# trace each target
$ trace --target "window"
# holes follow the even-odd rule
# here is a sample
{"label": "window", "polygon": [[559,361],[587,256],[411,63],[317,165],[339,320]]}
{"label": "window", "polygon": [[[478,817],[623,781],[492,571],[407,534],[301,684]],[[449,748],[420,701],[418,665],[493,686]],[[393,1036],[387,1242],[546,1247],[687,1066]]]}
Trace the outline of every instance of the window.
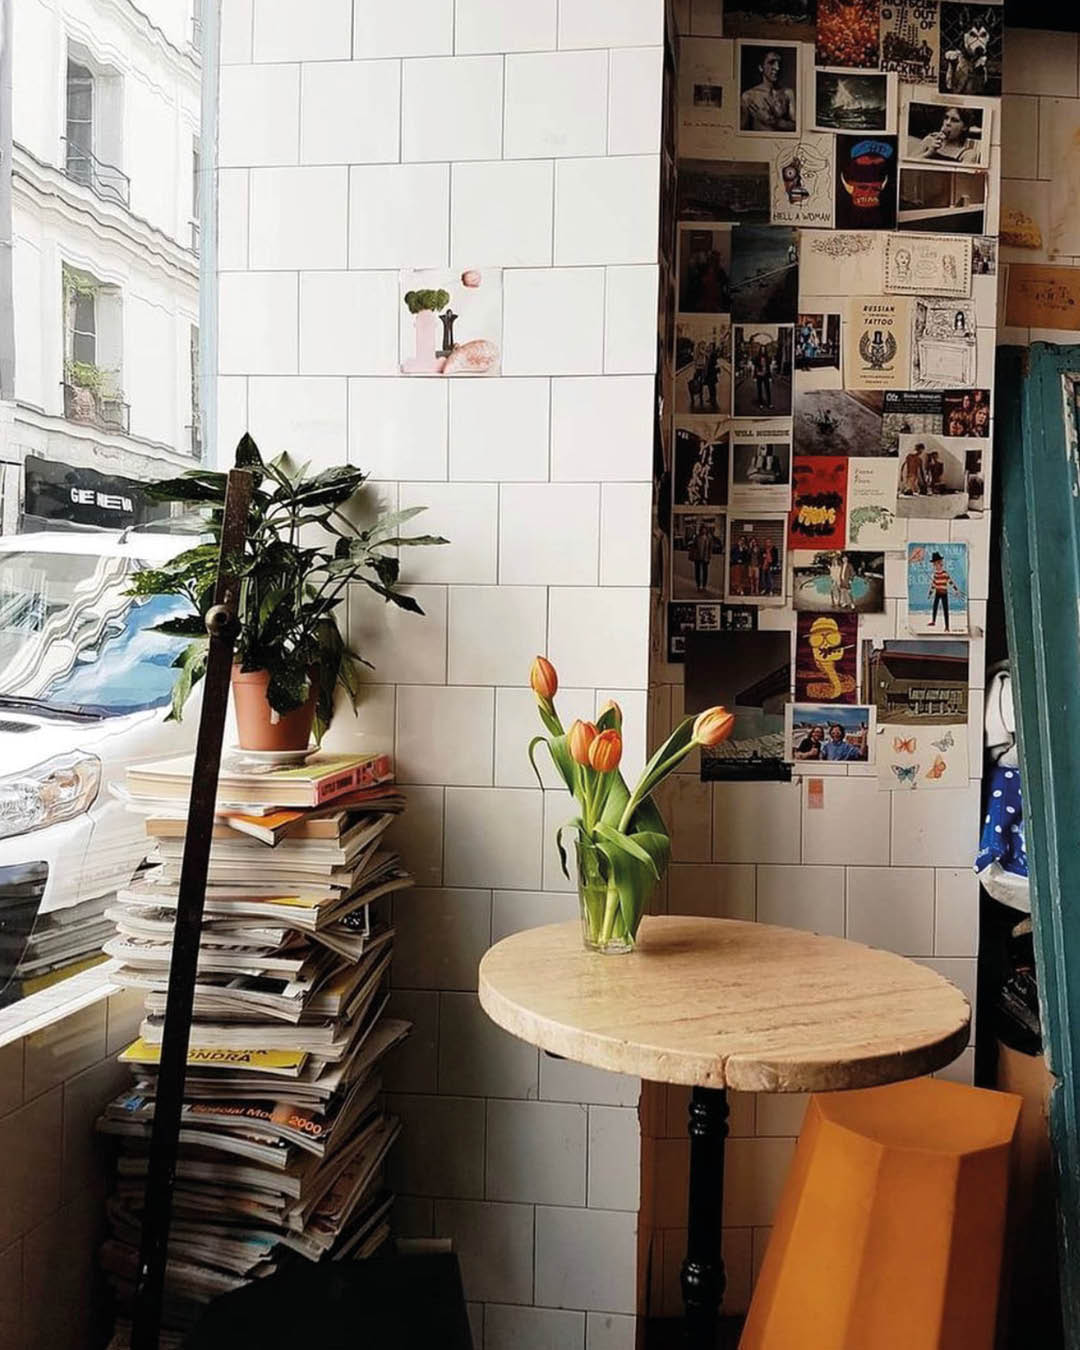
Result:
{"label": "window", "polygon": [[65,172],[70,179],[87,187],[100,198],[127,206],[130,200],[130,181],[120,168],[122,147],[122,80],[118,72],[95,62],[88,50],[72,42],[69,46],[66,75],[66,104],[64,146]]}
{"label": "window", "polygon": [[191,228],[191,251],[198,254],[199,248],[201,209],[201,184],[200,169],[201,163],[200,142],[198,137],[193,137],[192,146],[192,200],[191,209],[192,215],[190,224]]}
{"label": "window", "polygon": [[199,361],[199,328],[193,324],[190,328],[190,403],[191,407],[190,442],[191,453],[197,460],[202,458]]}
{"label": "window", "polygon": [[96,319],[95,295],[76,292],[73,297],[71,312],[72,316],[71,329],[71,359],[73,363],[96,366],[97,362]]}
{"label": "window", "polygon": [[127,431],[129,406],[123,401],[121,375],[122,300],[119,288],[102,282],[84,270],[65,265],[63,269],[64,342],[64,416],[72,421],[92,424],[112,431]]}
{"label": "window", "polygon": [[94,140],[93,125],[94,81],[91,70],[69,59],[67,71],[66,110],[66,159],[68,176],[78,182],[91,185]]}

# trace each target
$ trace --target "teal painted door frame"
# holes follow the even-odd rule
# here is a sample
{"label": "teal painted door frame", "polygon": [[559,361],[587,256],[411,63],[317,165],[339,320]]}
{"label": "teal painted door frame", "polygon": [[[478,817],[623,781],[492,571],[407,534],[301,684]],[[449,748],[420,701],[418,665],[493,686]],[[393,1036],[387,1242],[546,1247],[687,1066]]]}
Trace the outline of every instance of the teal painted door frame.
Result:
{"label": "teal painted door frame", "polygon": [[1051,1101],[1051,1130],[1058,1184],[1060,1265],[1066,1345],[1080,1350],[1080,887],[1080,458],[1066,419],[1066,377],[1080,374],[1080,346],[1060,347],[1037,342],[1030,349],[1002,348],[998,355],[995,466],[1001,476],[1003,580],[1021,763],[1036,956],[1046,1056],[1055,1081]]}

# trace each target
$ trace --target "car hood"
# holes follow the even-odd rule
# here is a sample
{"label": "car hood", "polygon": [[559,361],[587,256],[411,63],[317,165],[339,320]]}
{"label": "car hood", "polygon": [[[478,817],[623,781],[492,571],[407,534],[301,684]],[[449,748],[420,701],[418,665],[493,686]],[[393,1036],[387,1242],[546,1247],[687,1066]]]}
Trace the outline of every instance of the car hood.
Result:
{"label": "car hood", "polygon": [[150,711],[96,721],[69,721],[8,710],[0,706],[0,775],[19,773],[56,756],[78,751],[96,755],[107,763],[113,756],[113,748],[119,740],[137,726],[150,724],[161,719],[161,711]]}

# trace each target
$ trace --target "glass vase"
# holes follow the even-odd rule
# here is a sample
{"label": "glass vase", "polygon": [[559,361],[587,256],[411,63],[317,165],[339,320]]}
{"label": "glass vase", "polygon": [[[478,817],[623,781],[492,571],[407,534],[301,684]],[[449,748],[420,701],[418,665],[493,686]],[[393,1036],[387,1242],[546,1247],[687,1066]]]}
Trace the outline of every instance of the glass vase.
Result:
{"label": "glass vase", "polygon": [[624,954],[633,951],[642,911],[629,909],[613,879],[607,859],[590,843],[579,838],[575,843],[579,897],[583,937],[586,949],[604,954]]}

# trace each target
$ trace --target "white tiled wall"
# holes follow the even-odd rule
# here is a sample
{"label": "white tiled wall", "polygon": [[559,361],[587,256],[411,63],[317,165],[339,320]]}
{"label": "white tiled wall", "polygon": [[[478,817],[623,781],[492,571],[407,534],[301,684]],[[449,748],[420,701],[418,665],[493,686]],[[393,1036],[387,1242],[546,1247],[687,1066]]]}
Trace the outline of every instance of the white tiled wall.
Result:
{"label": "white tiled wall", "polygon": [[[643,761],[647,678],[649,521],[655,360],[662,0],[322,0],[299,9],[285,0],[222,0],[220,346],[222,447],[249,425],[264,449],[365,467],[386,506],[430,505],[423,528],[451,537],[451,546],[402,560],[424,620],[356,597],[350,615],[353,643],[375,664],[358,725],[335,729],[394,749],[410,807],[394,835],[420,885],[395,905],[394,1011],[416,1023],[414,1036],[389,1071],[390,1099],[406,1124],[394,1165],[402,1231],[453,1236],[461,1258],[480,1350],[626,1350],[634,1341],[639,1153],[638,1084],[551,1059],[495,1029],[476,1002],[476,965],[492,939],[575,913],[547,839],[571,812],[564,792],[537,788],[524,756],[536,720],[526,680],[533,655],[547,651],[560,669],[565,716],[592,713],[612,695],[624,705],[628,761]],[[504,267],[503,376],[490,379],[428,380],[398,376],[399,267]]]}

